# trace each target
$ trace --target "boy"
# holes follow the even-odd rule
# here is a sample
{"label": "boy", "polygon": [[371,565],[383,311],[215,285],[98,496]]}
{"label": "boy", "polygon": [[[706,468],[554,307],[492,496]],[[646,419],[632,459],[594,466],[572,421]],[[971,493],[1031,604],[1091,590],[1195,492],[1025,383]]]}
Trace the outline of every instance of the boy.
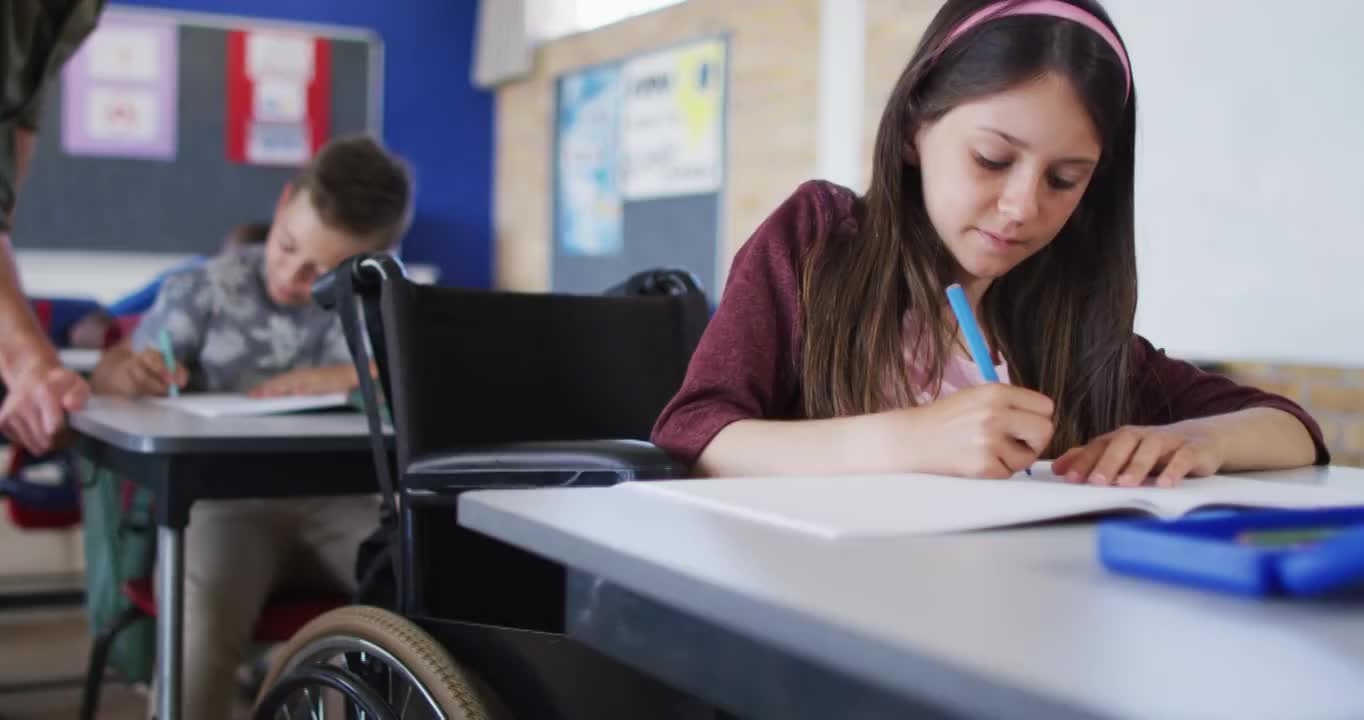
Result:
{"label": "boy", "polygon": [[[264,247],[246,247],[165,279],[156,301],[127,342],[107,352],[91,377],[95,392],[133,396],[166,394],[170,382],[197,392],[246,392],[259,395],[323,393],[353,388],[357,382],[337,316],[310,304],[311,282],[354,254],[389,249],[407,227],[412,186],[404,163],[367,138],[350,138],[329,143],[294,183],[283,189]],[[203,502],[194,506],[186,534],[184,716],[204,720],[227,717],[232,706],[235,668],[245,660],[255,622],[269,595],[293,581],[310,590],[354,591],[353,567],[357,546],[376,524],[378,502],[371,497]],[[161,360],[157,335],[168,331],[177,363],[173,376]]]}

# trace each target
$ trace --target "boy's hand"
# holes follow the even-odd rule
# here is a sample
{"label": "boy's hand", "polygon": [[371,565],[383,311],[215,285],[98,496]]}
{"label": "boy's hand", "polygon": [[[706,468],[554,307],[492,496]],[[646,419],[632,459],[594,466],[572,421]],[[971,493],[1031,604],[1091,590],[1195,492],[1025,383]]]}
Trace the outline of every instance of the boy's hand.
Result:
{"label": "boy's hand", "polygon": [[348,391],[354,388],[357,382],[353,368],[344,365],[331,367],[302,369],[287,372],[271,379],[250,390],[248,395],[252,397],[273,397],[295,395],[314,395]]}
{"label": "boy's hand", "polygon": [[167,396],[171,384],[182,387],[188,382],[188,371],[178,363],[174,374],[167,368],[160,351],[154,348],[148,348],[140,352],[134,352],[124,344],[105,353],[92,375],[93,384],[98,392],[130,397],[143,396]]}
{"label": "boy's hand", "polygon": [[1086,445],[1070,449],[1053,462],[1053,472],[1071,482],[1110,485],[1133,486],[1144,484],[1152,475],[1157,475],[1155,484],[1171,488],[1186,477],[1200,477],[1216,473],[1224,462],[1222,450],[1212,438],[1190,426],[1175,424],[1164,426],[1126,426],[1096,438]]}

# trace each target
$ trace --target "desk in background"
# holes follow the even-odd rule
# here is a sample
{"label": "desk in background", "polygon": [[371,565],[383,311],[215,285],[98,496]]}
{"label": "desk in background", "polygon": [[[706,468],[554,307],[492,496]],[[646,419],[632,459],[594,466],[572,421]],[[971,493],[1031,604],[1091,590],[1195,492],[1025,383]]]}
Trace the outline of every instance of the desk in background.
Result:
{"label": "desk in background", "polygon": [[177,720],[180,716],[181,641],[183,612],[184,532],[193,502],[206,499],[268,498],[362,494],[378,491],[364,416],[352,412],[207,419],[134,400],[96,396],[83,410],[72,414],[69,422],[76,433],[75,450],[92,462],[155,492],[158,523],[157,612],[157,716],[163,720]]}
{"label": "desk in background", "polygon": [[[1098,562],[1092,522],[949,535],[829,541],[642,493],[593,488],[479,491],[461,497],[461,524],[560,563],[570,570],[566,615],[569,635],[594,648],[746,718],[980,717],[1051,718],[1121,717],[1364,718],[1364,601],[1257,601],[1109,574]],[[1282,482],[1364,484],[1364,470],[1313,468],[1255,475]]]}

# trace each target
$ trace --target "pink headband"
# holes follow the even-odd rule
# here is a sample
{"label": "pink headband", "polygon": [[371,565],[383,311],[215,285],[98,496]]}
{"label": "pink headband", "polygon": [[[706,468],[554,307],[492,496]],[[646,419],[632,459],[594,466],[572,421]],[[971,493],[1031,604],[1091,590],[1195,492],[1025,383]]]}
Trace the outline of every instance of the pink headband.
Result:
{"label": "pink headband", "polygon": [[1131,72],[1128,57],[1119,39],[1105,24],[1092,14],[1079,7],[1060,0],[1001,0],[974,13],[956,27],[946,38],[938,50],[938,54],[960,36],[973,28],[991,20],[1015,15],[1039,15],[1057,17],[1081,24],[1101,37],[1116,53],[1123,67],[1126,78],[1125,99],[1131,95]]}

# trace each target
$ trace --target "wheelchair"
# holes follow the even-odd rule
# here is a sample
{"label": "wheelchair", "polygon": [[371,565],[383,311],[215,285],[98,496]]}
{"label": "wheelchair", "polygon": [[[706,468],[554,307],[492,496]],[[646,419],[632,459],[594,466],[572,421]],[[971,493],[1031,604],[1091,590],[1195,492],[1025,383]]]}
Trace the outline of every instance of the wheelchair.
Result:
{"label": "wheelchair", "polygon": [[[361,603],[328,612],[305,626],[282,648],[257,698],[254,717],[260,720],[297,717],[591,720],[726,718],[722,712],[565,636],[565,569],[553,563],[457,525],[457,496],[470,489],[591,485],[682,476],[686,469],[646,440],[656,417],[677,389],[709,315],[704,296],[689,272],[662,270],[640,273],[600,296],[503,292],[421,286],[407,281],[398,262],[384,254],[351,258],[313,287],[314,300],[339,312],[361,383],[377,476],[383,493],[380,529],[360,552]],[[381,415],[386,411],[392,424],[392,447],[388,444]]]}

